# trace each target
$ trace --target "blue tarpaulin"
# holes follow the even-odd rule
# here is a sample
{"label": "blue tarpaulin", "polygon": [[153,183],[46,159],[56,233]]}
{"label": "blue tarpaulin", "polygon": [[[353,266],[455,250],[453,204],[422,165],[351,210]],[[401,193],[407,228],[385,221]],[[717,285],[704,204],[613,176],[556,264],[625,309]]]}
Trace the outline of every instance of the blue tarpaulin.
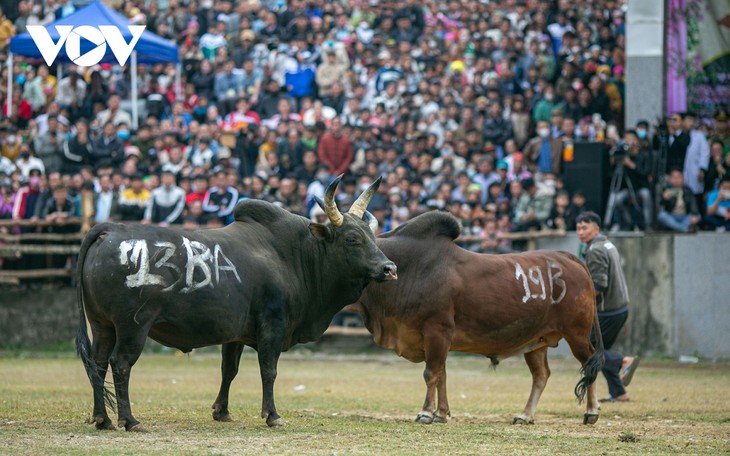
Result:
{"label": "blue tarpaulin", "polygon": [[[59,34],[54,26],[61,25],[67,25],[76,27],[84,25],[97,27],[103,25],[109,25],[118,27],[127,43],[131,41],[132,35],[128,28],[131,24],[128,19],[100,1],[97,0],[78,10],[66,17],[53,22],[45,27],[54,42],[58,42]],[[134,49],[137,54],[137,63],[177,63],[179,59],[177,46],[171,42],[145,30]],[[10,41],[10,52],[24,57],[42,59],[41,53],[28,32],[12,37]],[[64,64],[73,63],[66,55],[66,48],[62,45],[56,61]],[[106,54],[100,63],[118,63],[109,46],[107,46]],[[96,47],[93,43],[84,40],[81,44],[81,55]]]}

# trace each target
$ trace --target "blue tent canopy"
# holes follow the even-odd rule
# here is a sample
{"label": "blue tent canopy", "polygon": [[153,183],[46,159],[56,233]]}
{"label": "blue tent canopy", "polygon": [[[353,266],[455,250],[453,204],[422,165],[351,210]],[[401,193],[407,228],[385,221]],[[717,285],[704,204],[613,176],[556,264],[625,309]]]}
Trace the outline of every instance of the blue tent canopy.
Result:
{"label": "blue tent canopy", "polygon": [[[118,27],[127,43],[131,42],[132,36],[128,28],[130,24],[129,20],[105,4],[101,0],[97,0],[65,17],[45,26],[54,42],[58,41],[59,35],[55,27],[57,25],[68,25],[76,27],[84,25],[93,26],[109,25]],[[175,63],[179,61],[178,47],[169,41],[158,36],[149,31],[145,30],[141,36],[135,48],[138,63]],[[29,33],[24,33],[10,38],[10,53],[31,58],[43,59],[41,54]],[[118,63],[109,46],[107,46],[106,54],[100,63]],[[57,58],[58,63],[72,63],[66,54],[65,46],[62,46]],[[96,45],[82,39],[81,48],[82,55],[92,49]]]}

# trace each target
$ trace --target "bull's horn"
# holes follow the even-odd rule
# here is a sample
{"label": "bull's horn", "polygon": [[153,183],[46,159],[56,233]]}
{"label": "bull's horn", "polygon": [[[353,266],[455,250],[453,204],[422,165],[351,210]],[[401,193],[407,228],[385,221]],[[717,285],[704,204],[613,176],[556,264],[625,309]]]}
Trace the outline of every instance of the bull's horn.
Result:
{"label": "bull's horn", "polygon": [[325,204],[323,200],[318,196],[314,195],[313,198],[320,208],[324,211],[325,209]]}
{"label": "bull's horn", "polygon": [[382,175],[372,183],[358,198],[352,205],[348,212],[349,213],[354,215],[358,218],[362,218],[373,196],[379,187],[382,180]]}
{"label": "bull's horn", "polygon": [[341,173],[335,180],[333,180],[326,190],[324,198],[324,209],[327,216],[331,223],[335,226],[341,226],[343,223],[343,217],[336,205],[334,196],[337,188],[343,176]]}
{"label": "bull's horn", "polygon": [[372,232],[375,234],[379,225],[378,221],[374,215],[368,211],[366,210],[364,215],[363,218],[368,224]]}

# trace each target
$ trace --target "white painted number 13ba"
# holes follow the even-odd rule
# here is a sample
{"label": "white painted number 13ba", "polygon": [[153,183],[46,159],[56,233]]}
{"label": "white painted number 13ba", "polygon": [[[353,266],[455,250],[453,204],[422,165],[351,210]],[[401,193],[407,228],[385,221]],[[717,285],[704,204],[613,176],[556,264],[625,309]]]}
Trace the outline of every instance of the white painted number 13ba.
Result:
{"label": "white painted number 13ba", "polygon": [[[35,25],[28,25],[27,29],[31,37],[38,48],[47,65],[51,66],[60,52],[61,48],[65,44],[66,54],[73,63],[81,67],[87,67],[95,65],[101,61],[106,54],[108,45],[120,65],[124,65],[128,59],[141,36],[146,26],[134,25],[127,26],[132,36],[131,40],[128,44],[117,26],[103,25],[96,27],[86,25],[75,27],[68,25],[59,25],[55,26],[59,36],[58,42],[54,42],[45,26]],[[95,47],[81,56],[81,38],[92,43]]]}

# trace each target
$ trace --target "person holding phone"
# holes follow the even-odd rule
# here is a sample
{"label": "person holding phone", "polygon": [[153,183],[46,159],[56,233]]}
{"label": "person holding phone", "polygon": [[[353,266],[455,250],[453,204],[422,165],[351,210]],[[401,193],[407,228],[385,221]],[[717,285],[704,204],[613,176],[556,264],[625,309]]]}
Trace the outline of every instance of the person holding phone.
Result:
{"label": "person holding phone", "polygon": [[721,180],[719,188],[710,192],[707,199],[707,213],[704,217],[708,227],[714,227],[716,231],[723,232],[730,230],[730,174],[725,174]]}

